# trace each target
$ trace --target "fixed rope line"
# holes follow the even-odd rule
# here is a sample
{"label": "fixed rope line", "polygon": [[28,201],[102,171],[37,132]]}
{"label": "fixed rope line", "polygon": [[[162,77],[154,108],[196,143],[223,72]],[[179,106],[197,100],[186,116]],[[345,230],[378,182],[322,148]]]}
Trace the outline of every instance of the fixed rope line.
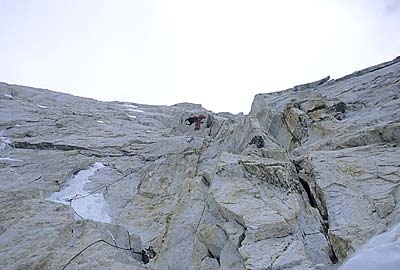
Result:
{"label": "fixed rope line", "polygon": [[97,187],[93,190],[83,195],[76,194],[74,197],[70,198],[66,198],[65,201],[70,203],[70,205],[73,200],[81,199],[89,196],[104,188],[107,190],[109,189],[107,188],[122,180],[133,174],[134,173],[130,173],[114,181],[109,184],[105,185],[101,185]]}
{"label": "fixed rope line", "polygon": [[[108,242],[103,239],[98,240],[90,244],[71,258],[60,270],[64,270],[72,261],[89,248],[94,245],[101,242],[106,244],[112,247],[122,250],[130,251],[135,254],[141,255],[142,256],[142,260],[144,263],[148,263],[149,259],[147,255],[148,254],[143,253],[143,251],[139,252],[135,251],[132,247],[131,242],[129,231],[127,231],[128,233],[129,244],[129,248],[125,248],[112,244]],[[111,186],[124,179],[133,174],[133,171],[132,173],[125,175],[110,183],[106,185],[101,185],[95,188],[95,189],[88,193],[83,195],[76,194],[74,197],[70,198],[66,198],[65,201],[68,202],[71,207],[76,215],[82,219],[84,219],[80,214],[75,211],[72,206],[72,202],[75,200],[81,199],[87,197],[104,188],[107,190]]]}
{"label": "fixed rope line", "polygon": [[118,249],[123,250],[130,251],[135,254],[138,254],[143,256],[143,253],[141,252],[136,252],[132,247],[128,248],[120,247],[116,245],[112,244],[108,242],[103,239],[101,239],[94,242],[93,242],[87,246],[71,258],[61,269],[62,270],[66,269],[66,268],[72,261],[89,248],[94,245],[101,242]]}

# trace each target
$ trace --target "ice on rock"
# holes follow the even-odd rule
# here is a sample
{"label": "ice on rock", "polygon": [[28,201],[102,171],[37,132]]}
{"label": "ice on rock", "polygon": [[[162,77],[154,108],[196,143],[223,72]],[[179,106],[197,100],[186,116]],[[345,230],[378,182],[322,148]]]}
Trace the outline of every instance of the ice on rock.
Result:
{"label": "ice on rock", "polygon": [[95,174],[100,169],[104,167],[103,163],[96,162],[86,170],[82,170],[79,172],[69,180],[66,187],[60,191],[53,194],[46,200],[69,205],[71,201],[71,205],[77,214],[81,217],[92,220],[107,223],[111,222],[111,218],[109,215],[109,208],[107,203],[101,193],[95,193],[91,194],[90,191],[84,190],[86,183],[90,182],[89,178]]}
{"label": "ice on rock", "polygon": [[[260,93],[255,96],[249,114],[212,113],[199,104],[181,103],[172,106],[143,105],[127,102],[105,102],[34,88],[0,83],[0,157],[1,215],[0,230],[0,269],[133,269],[137,270],[198,269],[265,269],[308,270],[400,269],[400,190],[400,100],[399,95],[400,61],[400,57],[335,80],[323,79],[275,93]],[[185,119],[200,114],[208,115],[199,131],[185,123]],[[4,93],[13,94],[14,99],[1,98]],[[39,109],[38,104],[47,105],[49,109]],[[78,167],[78,173],[65,180]],[[43,202],[43,193],[49,198]],[[371,239],[372,235],[386,231]],[[73,209],[77,214],[74,223]],[[15,162],[11,158],[24,160]]]}

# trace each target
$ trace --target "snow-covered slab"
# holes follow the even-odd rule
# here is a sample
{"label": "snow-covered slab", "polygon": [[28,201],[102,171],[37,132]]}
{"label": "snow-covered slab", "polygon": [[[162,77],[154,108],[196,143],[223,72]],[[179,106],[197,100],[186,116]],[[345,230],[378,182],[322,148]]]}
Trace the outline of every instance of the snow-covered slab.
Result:
{"label": "snow-covered slab", "polygon": [[390,270],[396,270],[400,269],[400,223],[399,223],[388,231],[375,236],[371,239],[362,247],[353,254],[338,270],[375,270],[379,269]]}
{"label": "snow-covered slab", "polygon": [[84,189],[86,183],[90,182],[89,178],[95,174],[100,169],[104,167],[103,163],[96,162],[87,169],[79,171],[78,173],[69,180],[66,187],[60,191],[52,194],[46,200],[69,205],[71,200],[71,205],[78,215],[84,218],[100,222],[109,223],[111,222],[111,218],[109,215],[109,207],[102,194],[100,193],[96,193],[90,194],[90,191]]}
{"label": "snow-covered slab", "polygon": [[6,97],[11,99],[15,98],[11,95],[9,94],[2,94]]}
{"label": "snow-covered slab", "polygon": [[128,115],[130,114],[126,115],[131,118],[136,119],[137,117],[138,116],[132,115]]}
{"label": "snow-covered slab", "polygon": [[40,108],[46,109],[50,108],[47,106],[38,104],[37,106]]}

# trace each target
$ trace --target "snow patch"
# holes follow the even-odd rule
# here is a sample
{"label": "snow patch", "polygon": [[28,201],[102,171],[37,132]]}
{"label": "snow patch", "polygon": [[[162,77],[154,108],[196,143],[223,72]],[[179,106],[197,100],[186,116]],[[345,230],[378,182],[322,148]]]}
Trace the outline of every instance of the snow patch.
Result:
{"label": "snow patch", "polygon": [[6,144],[11,144],[12,142],[10,139],[4,136],[0,136],[0,141]]}
{"label": "snow patch", "polygon": [[128,115],[130,114],[126,115],[131,118],[137,119],[135,118],[138,118],[134,115]]}
{"label": "snow patch", "polygon": [[6,97],[11,99],[15,98],[11,95],[9,94],[2,94]]}
{"label": "snow patch", "polygon": [[7,144],[6,144],[2,142],[0,144],[0,151],[5,151],[7,148]]}
{"label": "snow patch", "polygon": [[0,157],[0,161],[11,161],[22,162],[22,160],[5,157],[7,158],[4,158]]}
{"label": "snow patch", "polygon": [[352,255],[338,270],[360,270],[358,269],[369,270],[383,269],[388,270],[398,270],[400,265],[400,223],[399,223],[388,231],[373,237],[363,246]]}
{"label": "snow patch", "polygon": [[133,112],[144,113],[144,111],[139,109],[129,109],[129,111]]}
{"label": "snow patch", "polygon": [[[0,136],[0,151],[4,151],[6,150],[8,145],[11,144],[11,140],[4,136]],[[0,131],[0,135],[2,135],[4,131]]]}
{"label": "snow patch", "polygon": [[47,106],[38,104],[37,106],[40,108],[46,109],[50,108]]}
{"label": "snow patch", "polygon": [[95,121],[98,123],[104,124],[104,122],[100,120]]}
{"label": "snow patch", "polygon": [[125,107],[135,108],[139,107],[138,106],[130,104],[124,104]]}
{"label": "snow patch", "polygon": [[102,163],[96,162],[87,169],[80,171],[67,182],[67,186],[59,192],[55,192],[48,197],[47,200],[68,205],[69,205],[72,198],[71,205],[78,215],[84,218],[100,222],[109,223],[111,222],[111,218],[109,215],[109,207],[102,193],[96,193],[90,194],[90,191],[84,190],[86,183],[90,182],[89,178],[95,174],[100,169],[105,167]]}

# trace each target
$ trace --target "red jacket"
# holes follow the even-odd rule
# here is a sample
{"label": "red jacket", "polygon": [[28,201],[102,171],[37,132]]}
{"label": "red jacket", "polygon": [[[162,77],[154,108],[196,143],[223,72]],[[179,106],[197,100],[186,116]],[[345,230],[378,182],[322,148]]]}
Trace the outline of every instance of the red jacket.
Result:
{"label": "red jacket", "polygon": [[200,114],[197,118],[196,122],[195,123],[195,129],[193,130],[200,130],[201,124],[202,122],[201,121],[206,118],[203,114]]}

